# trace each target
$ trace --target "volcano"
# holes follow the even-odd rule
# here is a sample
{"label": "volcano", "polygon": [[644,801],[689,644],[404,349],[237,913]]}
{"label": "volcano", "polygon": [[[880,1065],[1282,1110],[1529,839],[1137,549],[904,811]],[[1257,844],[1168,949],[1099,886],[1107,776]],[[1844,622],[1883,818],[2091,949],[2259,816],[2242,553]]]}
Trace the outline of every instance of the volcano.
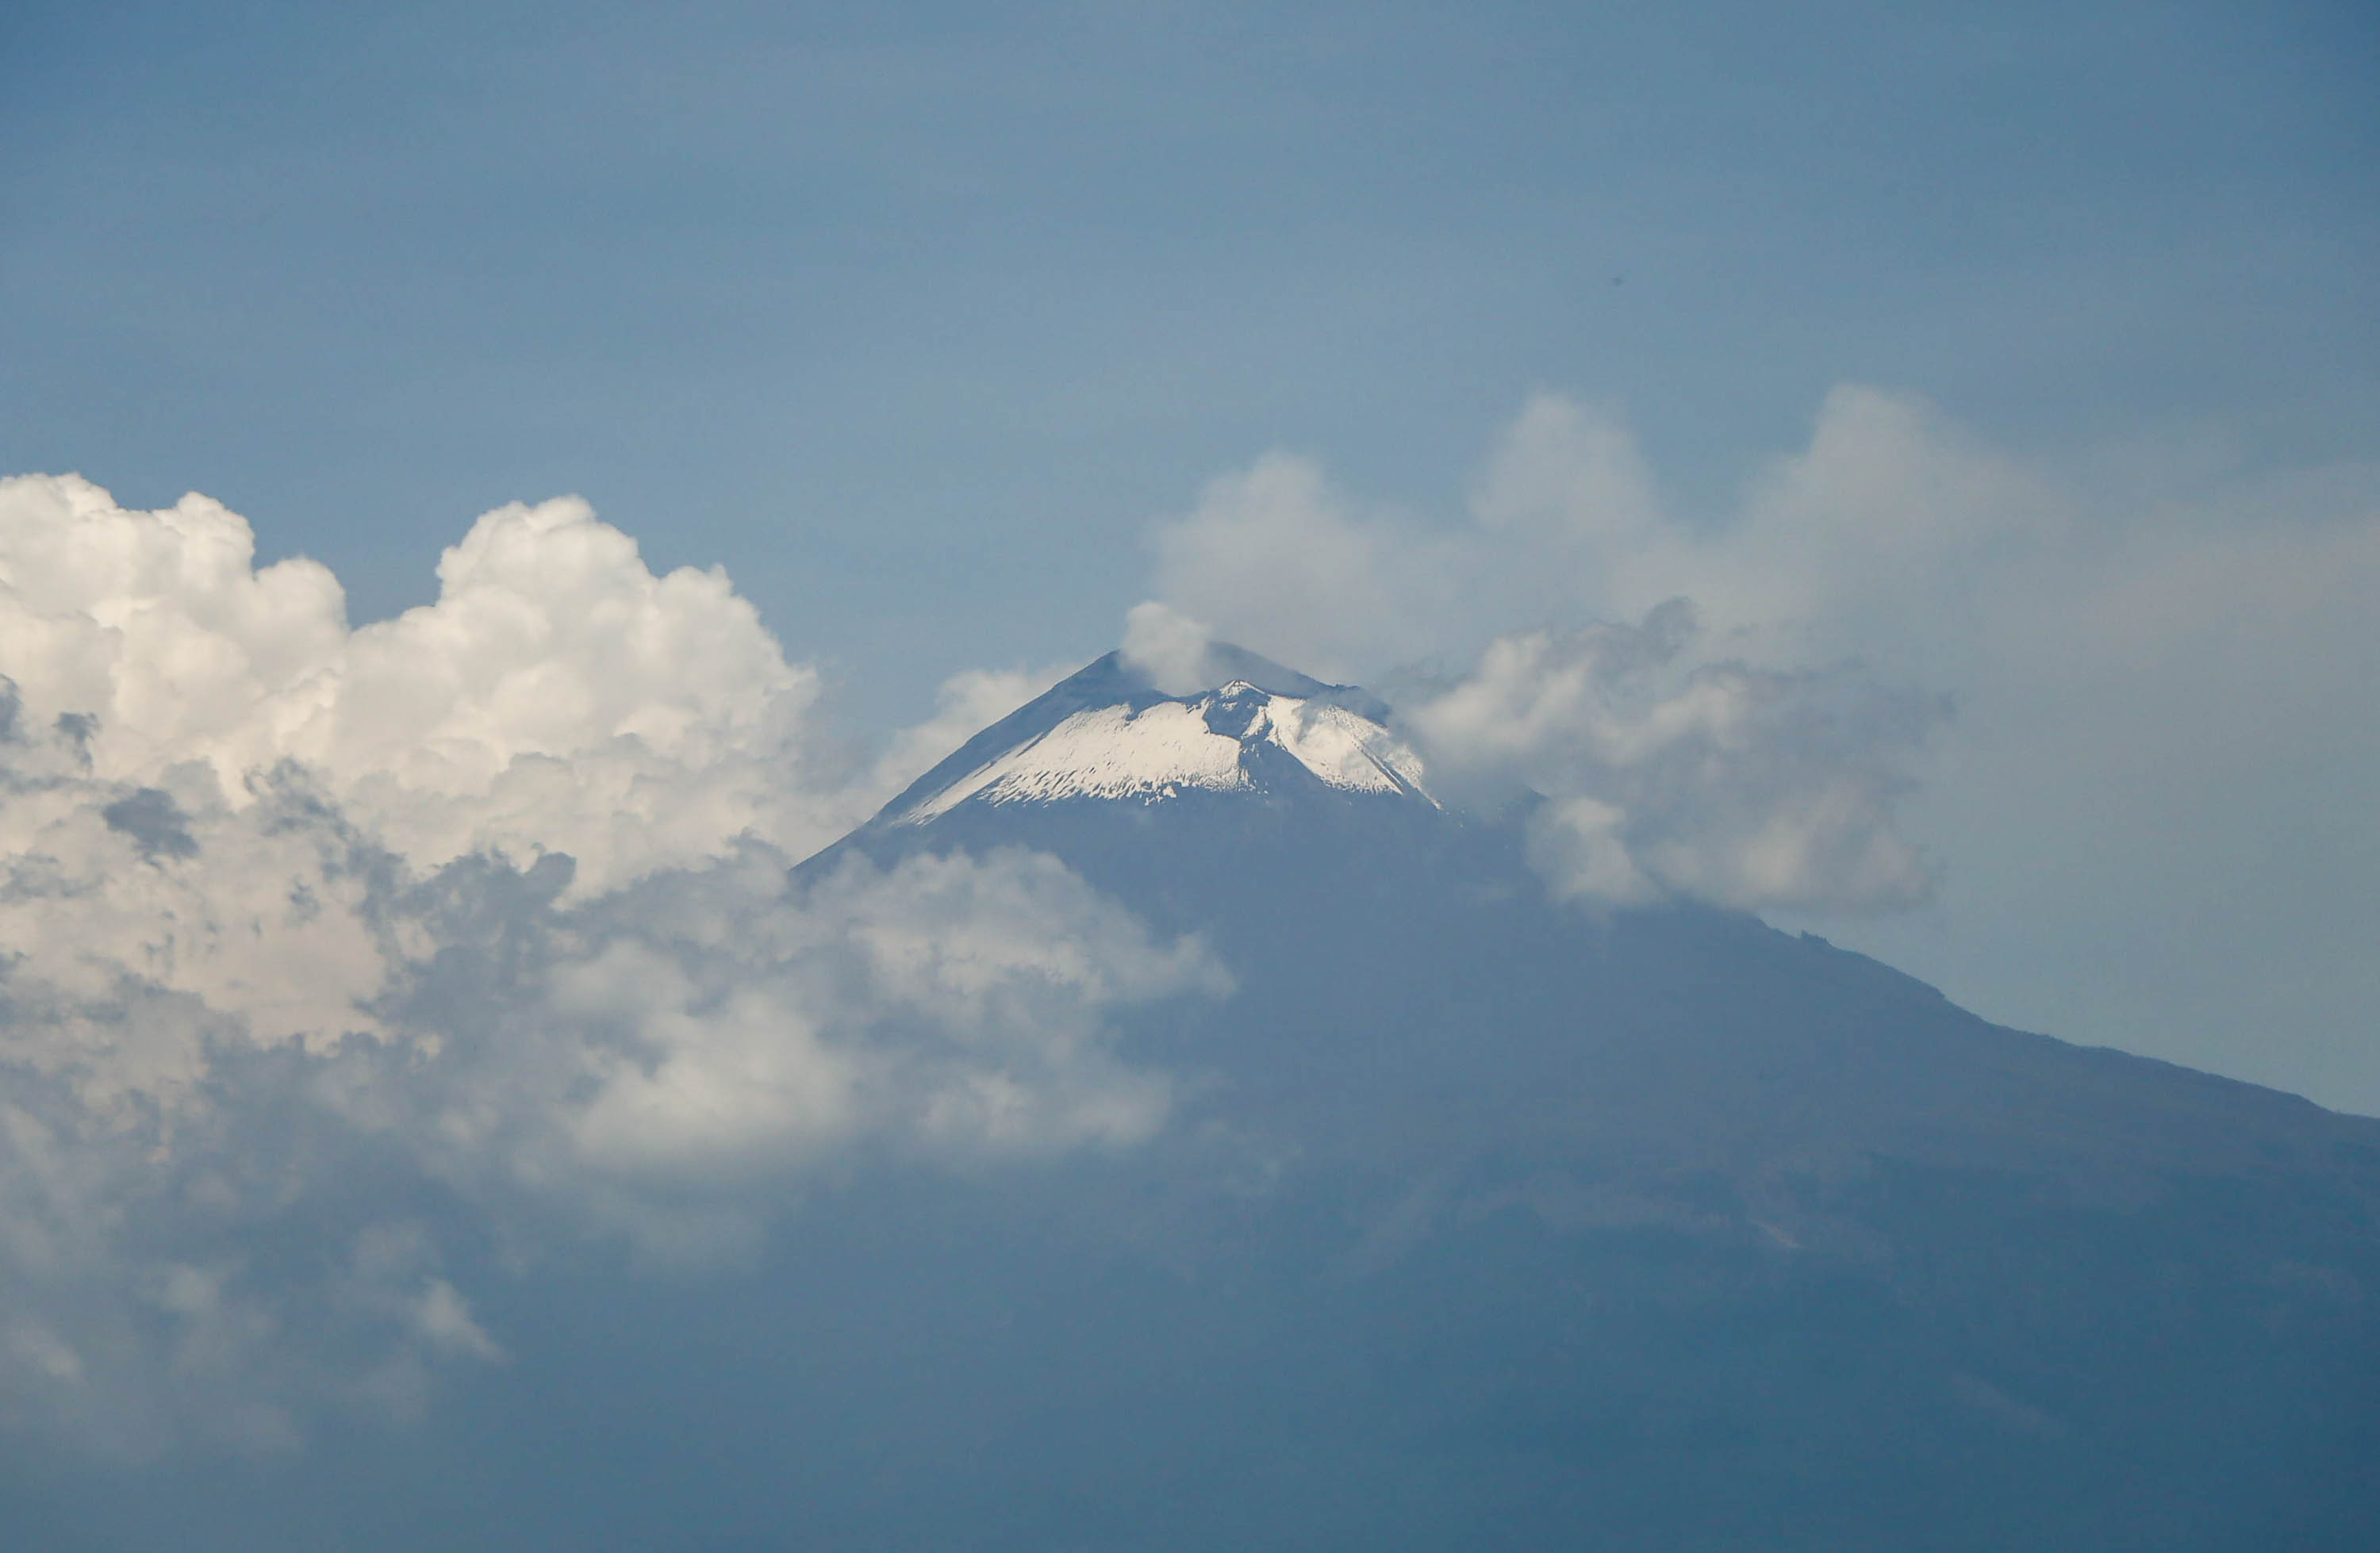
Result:
{"label": "volcano", "polygon": [[[1166,1000],[1102,1005],[1107,1026],[1061,1032],[1163,1097],[1140,1132],[992,1159],[861,1143],[753,1183],[777,1223],[748,1261],[679,1278],[606,1242],[522,1254],[431,1182],[385,1167],[345,1175],[374,1211],[451,1227],[453,1277],[504,1356],[456,1378],[433,1430],[332,1422],[320,1448],[275,1461],[112,1466],[27,1457],[0,1463],[0,1514],[14,1546],[66,1549],[322,1547],[739,1553],[821,1548],[1472,1553],[1997,1553],[2009,1549],[2365,1553],[2380,1535],[2380,1122],[2174,1065],[1993,1025],[1892,968],[1746,914],[1683,902],[1605,910],[1554,898],[1527,863],[1528,802],[1478,813],[1420,759],[1376,697],[1220,648],[1193,683],[1157,683],[1111,654],[997,722],[784,880],[786,917],[835,929],[843,889],[960,854],[1009,856],[1002,877],[1075,875],[1211,972]],[[521,951],[492,906],[454,944],[455,985],[499,1011]],[[365,1148],[293,1108],[291,1159]],[[302,1219],[254,1253],[297,1258],[347,1244]],[[723,932],[696,895],[662,893],[697,938]],[[773,858],[735,877],[761,898],[781,887]],[[505,892],[550,879],[473,866]]]}
{"label": "volcano", "polygon": [[[1040,1531],[979,1546],[1713,1548],[2362,1548],[2380,1535],[2380,1122],[2167,1063],[1996,1026],[1881,964],[1741,913],[1686,904],[1603,912],[1554,901],[1524,862],[1524,811],[1482,818],[1449,807],[1376,698],[1218,647],[1204,688],[1169,695],[1111,653],[990,727],[796,874],[811,881],[861,858],[1022,848],[1050,854],[1164,932],[1197,935],[1232,973],[1232,995],[1157,1009],[1127,1031],[1129,1055],[1181,1076],[1184,1105],[1164,1140],[1096,1178],[1050,1178],[1002,1251],[944,1286],[1001,1287],[1032,1314],[999,1340],[1015,1367],[977,1404],[1022,1438],[1063,1438],[1067,1474],[1026,1468],[996,1495]],[[1145,1511],[1131,1523],[1051,1510],[1072,1497]],[[965,1318],[920,1296],[917,1330]]]}

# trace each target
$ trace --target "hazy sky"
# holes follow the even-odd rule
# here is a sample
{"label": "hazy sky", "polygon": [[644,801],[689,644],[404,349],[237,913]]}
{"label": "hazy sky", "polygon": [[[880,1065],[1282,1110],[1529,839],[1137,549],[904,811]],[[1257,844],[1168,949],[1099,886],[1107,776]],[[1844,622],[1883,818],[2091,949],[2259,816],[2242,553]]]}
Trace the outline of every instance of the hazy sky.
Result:
{"label": "hazy sky", "polygon": [[[1416,660],[1460,668],[1492,637],[1694,599],[1716,634],[1786,623],[1800,659],[1950,698],[1900,825],[1937,872],[1934,904],[1884,918],[1813,918],[2001,1021],[2152,1052],[2380,1111],[2380,832],[2373,818],[2380,595],[2380,19],[2359,5],[1885,6],[1034,6],[42,5],[0,18],[0,472],[79,472],[140,509],[200,490],[253,523],[262,561],[302,552],[335,571],[358,626],[435,598],[437,558],[488,508],[577,492],[665,569],[719,564],[845,727],[873,737],[928,720],[950,674],[1079,662],[1116,644],[1127,608],[1151,597],[1317,671],[1387,675]],[[1450,553],[1481,581],[1454,601],[1412,581]]]}

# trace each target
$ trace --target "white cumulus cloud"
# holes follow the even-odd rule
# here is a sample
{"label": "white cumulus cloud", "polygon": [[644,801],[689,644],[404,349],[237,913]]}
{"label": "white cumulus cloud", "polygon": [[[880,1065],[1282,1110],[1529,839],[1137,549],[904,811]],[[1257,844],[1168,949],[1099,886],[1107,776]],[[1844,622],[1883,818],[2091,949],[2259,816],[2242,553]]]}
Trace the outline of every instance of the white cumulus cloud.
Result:
{"label": "white cumulus cloud", "polygon": [[833,838],[845,814],[805,768],[805,734],[820,688],[815,671],[788,664],[752,608],[717,570],[650,575],[632,540],[573,497],[492,511],[440,559],[438,601],[361,629],[347,628],[342,589],[325,567],[299,558],[256,569],[249,526],[217,504],[196,494],[162,512],[127,512],[98,488],[70,476],[0,480],[0,657],[32,722],[88,718],[91,769],[100,779],[193,789],[208,773],[227,804],[245,806],[256,774],[294,760],[354,818],[420,867],[484,849],[528,860],[550,850],[572,855],[581,893],[709,855],[747,832],[799,854]]}
{"label": "white cumulus cloud", "polygon": [[1115,1015],[1137,1002],[1229,988],[1196,942],[1164,943],[1049,857],[918,858],[886,872],[857,860],[798,888],[791,866],[917,765],[1040,687],[1026,672],[954,680],[939,713],[849,788],[827,779],[814,670],[792,663],[719,572],[649,573],[632,542],[571,499],[489,513],[442,559],[437,603],[350,630],[336,579],[303,559],[257,568],[246,522],[204,498],[133,513],[81,479],[39,477],[0,482],[0,1427],[136,1455],[198,1442],[250,1452],[297,1448],[323,1412],[403,1420],[431,1405],[443,1373],[505,1362],[505,1333],[481,1320],[477,1297],[498,1267],[589,1240],[680,1265],[740,1253],[834,1169],[974,1170],[1148,1141],[1172,1114],[1172,1083],[1114,1049]]}

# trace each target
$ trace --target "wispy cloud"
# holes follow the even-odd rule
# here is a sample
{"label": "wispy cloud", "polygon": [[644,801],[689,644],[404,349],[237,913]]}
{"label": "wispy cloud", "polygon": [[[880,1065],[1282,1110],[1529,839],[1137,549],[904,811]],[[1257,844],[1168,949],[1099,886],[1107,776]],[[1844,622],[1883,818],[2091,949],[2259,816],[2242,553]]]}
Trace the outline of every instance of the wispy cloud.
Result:
{"label": "wispy cloud", "polygon": [[[1210,484],[1192,509],[1153,531],[1152,595],[1134,630],[1182,622],[1324,673],[1390,686],[1439,769],[1544,792],[1539,858],[1560,889],[1615,901],[1677,892],[1739,904],[1864,911],[1925,900],[1936,860],[1979,874],[1993,856],[2072,857],[2076,803],[2088,783],[2122,782],[2124,806],[2092,805],[2093,844],[2147,855],[2167,844],[2155,832],[2197,810],[2212,824],[2265,803],[2273,769],[2302,766],[2324,794],[2309,818],[2336,829],[2350,812],[2348,789],[2380,773],[2380,749],[2342,718],[2380,669],[2367,609],[2380,591],[2380,476],[2360,467],[2228,478],[2195,447],[2155,449],[2061,467],[1997,451],[1912,395],[1848,385],[1825,396],[1805,447],[1762,467],[1724,513],[1680,511],[1617,409],[1550,393],[1533,396],[1488,452],[1463,513],[1442,519],[1353,496],[1310,459],[1277,453]],[[1956,830],[1911,824],[1922,777]]]}

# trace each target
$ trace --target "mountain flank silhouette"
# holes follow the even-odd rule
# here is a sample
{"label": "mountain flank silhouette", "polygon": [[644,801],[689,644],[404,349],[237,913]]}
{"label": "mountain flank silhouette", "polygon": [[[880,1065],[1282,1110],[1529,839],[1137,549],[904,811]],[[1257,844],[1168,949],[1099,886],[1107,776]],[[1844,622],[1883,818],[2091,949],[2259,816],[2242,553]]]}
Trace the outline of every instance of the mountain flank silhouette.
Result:
{"label": "mountain flank silhouette", "polygon": [[[1046,851],[1167,933],[1197,934],[1234,977],[1231,997],[1166,1005],[1133,1025],[1126,1053],[1184,1076],[1189,1098],[1169,1138],[1115,1173],[1060,1218],[1172,1269],[1189,1310],[1160,1341],[1184,1367],[1108,1401],[1109,1460],[1160,1414],[1224,1464],[1173,1491],[1211,1535],[1264,1546],[1346,1546],[1645,1548],[2349,1547],[2380,1545],[2379,1122],[2168,1063],[1995,1026],[1884,965],[1739,913],[1686,904],[1605,913],[1553,902],[1524,863],[1521,813],[1481,819],[1441,806],[1378,699],[1221,647],[1207,691],[1168,697],[1111,653],[982,733],[796,877],[931,852]],[[1370,766],[1301,758],[1295,721],[1319,707]],[[1177,1530],[1118,1546],[1199,1546]],[[1195,731],[1189,741],[1135,737],[1140,726]],[[1096,1303],[1057,1302],[1096,1329]]]}

